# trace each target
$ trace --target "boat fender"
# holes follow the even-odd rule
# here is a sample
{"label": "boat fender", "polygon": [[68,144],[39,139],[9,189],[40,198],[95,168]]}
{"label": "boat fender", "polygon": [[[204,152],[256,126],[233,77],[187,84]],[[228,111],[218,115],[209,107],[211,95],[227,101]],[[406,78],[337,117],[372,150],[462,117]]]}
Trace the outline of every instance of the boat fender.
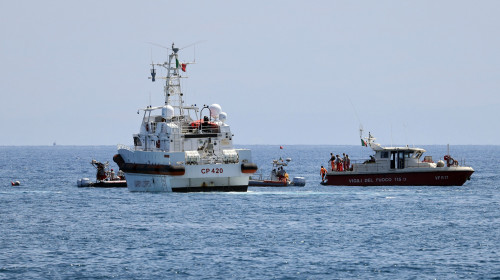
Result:
{"label": "boat fender", "polygon": [[130,173],[154,174],[158,175],[181,176],[185,174],[185,167],[182,165],[165,165],[151,164],[129,163],[124,163],[119,167],[123,172]]}
{"label": "boat fender", "polygon": [[257,165],[254,163],[243,163],[241,166],[241,172],[244,173],[255,173],[258,169]]}
{"label": "boat fender", "polygon": [[113,161],[118,165],[121,170],[124,164],[125,163],[121,155],[119,154],[115,154],[113,157]]}
{"label": "boat fender", "polygon": [[181,165],[170,165],[169,169],[172,176],[181,176],[185,174],[185,166]]}

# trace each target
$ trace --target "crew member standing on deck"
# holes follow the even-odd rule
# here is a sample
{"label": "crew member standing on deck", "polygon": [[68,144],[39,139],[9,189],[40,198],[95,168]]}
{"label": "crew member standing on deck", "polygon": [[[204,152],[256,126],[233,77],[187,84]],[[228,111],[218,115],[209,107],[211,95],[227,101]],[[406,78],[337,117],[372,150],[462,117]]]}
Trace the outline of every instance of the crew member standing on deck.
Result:
{"label": "crew member standing on deck", "polygon": [[331,154],[331,157],[329,161],[331,164],[331,171],[334,171],[335,169],[335,154],[334,156],[332,152]]}
{"label": "crew member standing on deck", "polygon": [[347,170],[347,165],[346,167],[347,159],[345,156],[345,153],[342,153],[342,167],[344,171]]}
{"label": "crew member standing on deck", "polygon": [[347,154],[346,153],[344,163],[345,167],[344,170],[346,171],[350,171],[350,160]]}
{"label": "crew member standing on deck", "polygon": [[322,182],[324,182],[327,171],[325,167],[324,169],[324,166],[321,166],[321,170],[320,173],[322,178]]}
{"label": "crew member standing on deck", "polygon": [[346,165],[346,155],[347,154],[343,153],[342,160],[343,170],[347,170]]}
{"label": "crew member standing on deck", "polygon": [[342,164],[342,160],[339,155],[336,155],[335,163],[337,168],[336,170],[339,171],[343,171]]}

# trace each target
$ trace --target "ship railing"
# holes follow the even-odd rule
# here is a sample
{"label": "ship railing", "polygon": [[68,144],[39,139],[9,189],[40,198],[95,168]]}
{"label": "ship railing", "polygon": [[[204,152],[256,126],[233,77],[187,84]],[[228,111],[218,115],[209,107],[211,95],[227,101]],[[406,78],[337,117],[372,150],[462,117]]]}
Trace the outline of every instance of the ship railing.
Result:
{"label": "ship railing", "polygon": [[181,126],[181,131],[183,134],[194,133],[220,133],[220,128],[219,126],[215,127],[213,127],[209,125],[201,125],[201,128],[191,126],[191,124],[187,123],[183,123]]}
{"label": "ship railing", "polygon": [[[371,162],[364,160],[351,160],[351,165],[349,170],[344,170],[339,172],[352,171],[385,171],[390,169],[390,162],[386,161],[381,162],[375,161],[376,162]],[[403,169],[408,168],[427,168],[434,167],[430,164],[434,163],[435,164],[438,162],[411,162],[413,163],[406,162]],[[466,167],[465,160],[461,159],[458,166]],[[331,167],[330,162],[324,165],[328,171],[331,171]],[[334,172],[337,172],[335,168]],[[398,169],[397,167],[393,169]],[[445,165],[446,167],[446,162]]]}
{"label": "ship railing", "polygon": [[126,145],[122,144],[118,144],[117,146],[117,150],[123,149],[126,150],[132,151],[132,148]]}

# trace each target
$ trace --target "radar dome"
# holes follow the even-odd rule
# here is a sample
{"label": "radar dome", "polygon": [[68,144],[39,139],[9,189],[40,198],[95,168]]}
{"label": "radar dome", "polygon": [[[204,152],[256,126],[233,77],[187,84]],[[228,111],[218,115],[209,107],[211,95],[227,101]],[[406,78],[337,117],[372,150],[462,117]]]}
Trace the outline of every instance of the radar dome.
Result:
{"label": "radar dome", "polygon": [[174,108],[170,105],[165,105],[162,109],[162,114],[163,118],[167,119],[171,119],[174,115]]}
{"label": "radar dome", "polygon": [[227,113],[223,112],[222,111],[219,115],[219,120],[223,122],[227,119]]}
{"label": "radar dome", "polygon": [[221,106],[218,104],[213,104],[209,106],[210,114],[212,118],[213,118],[217,119],[222,111]]}

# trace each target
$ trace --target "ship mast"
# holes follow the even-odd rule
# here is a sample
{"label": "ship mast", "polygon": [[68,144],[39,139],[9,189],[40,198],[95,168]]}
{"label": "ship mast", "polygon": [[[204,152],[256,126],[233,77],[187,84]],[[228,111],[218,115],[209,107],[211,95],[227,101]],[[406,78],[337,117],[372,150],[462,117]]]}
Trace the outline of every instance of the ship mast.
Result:
{"label": "ship mast", "polygon": [[180,82],[179,68],[180,64],[178,58],[178,54],[179,48],[174,47],[174,43],[172,43],[172,52],[169,57],[168,65],[163,64],[167,71],[166,83],[164,88],[165,100],[165,105],[170,105],[175,108],[179,109],[179,116],[184,115],[183,108],[183,102],[182,97],[183,95],[181,91]]}

